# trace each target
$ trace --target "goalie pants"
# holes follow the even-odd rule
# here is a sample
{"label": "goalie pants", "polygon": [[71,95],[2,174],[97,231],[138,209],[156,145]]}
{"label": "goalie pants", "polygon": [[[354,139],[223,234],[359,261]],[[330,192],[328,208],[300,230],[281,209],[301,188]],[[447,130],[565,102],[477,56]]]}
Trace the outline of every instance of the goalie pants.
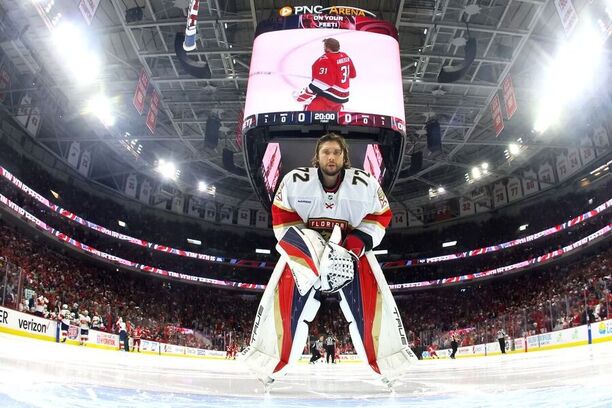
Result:
{"label": "goalie pants", "polygon": [[321,96],[317,96],[305,107],[304,111],[324,111],[339,112],[342,110],[343,104],[335,102]]}
{"label": "goalie pants", "polygon": [[[406,371],[407,365],[417,360],[409,347],[399,312],[376,258],[370,252],[360,258],[359,267],[352,282],[339,291],[341,309],[349,324],[349,331],[356,351],[360,358],[368,363],[372,370],[389,380],[396,378]],[[303,296],[299,295],[290,269],[281,258],[262,297],[255,320],[249,348],[244,354],[244,361],[260,378],[275,377],[300,358],[308,335],[308,323],[312,322],[320,306],[318,292],[313,288]]]}

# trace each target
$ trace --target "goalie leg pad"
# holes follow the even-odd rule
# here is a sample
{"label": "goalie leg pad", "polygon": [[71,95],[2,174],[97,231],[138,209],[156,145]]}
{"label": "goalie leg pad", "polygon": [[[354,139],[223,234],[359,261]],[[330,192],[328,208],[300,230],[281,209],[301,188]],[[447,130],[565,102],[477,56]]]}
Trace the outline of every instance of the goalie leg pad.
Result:
{"label": "goalie leg pad", "polygon": [[407,371],[409,365],[418,360],[409,347],[399,312],[380,268],[373,254],[368,253],[360,259],[354,280],[340,291],[341,300],[340,305],[343,313],[349,323],[349,329],[354,346],[359,356],[370,365],[373,370],[388,381],[393,381]]}
{"label": "goalie leg pad", "polygon": [[242,359],[251,370],[263,381],[278,376],[301,356],[308,332],[308,323],[313,320],[320,306],[318,298],[314,289],[310,290],[305,296],[301,296],[296,288],[290,268],[281,259],[274,271],[260,303],[255,320],[249,347],[242,353]]}

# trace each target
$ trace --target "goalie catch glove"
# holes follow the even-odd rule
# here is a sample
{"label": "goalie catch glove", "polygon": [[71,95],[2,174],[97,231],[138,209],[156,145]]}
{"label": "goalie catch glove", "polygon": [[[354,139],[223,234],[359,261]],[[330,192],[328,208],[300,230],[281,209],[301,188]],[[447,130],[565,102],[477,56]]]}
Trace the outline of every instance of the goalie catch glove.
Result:
{"label": "goalie catch glove", "polygon": [[294,91],[293,95],[297,102],[304,103],[310,103],[316,96],[316,94],[312,91],[311,90],[309,86],[306,86],[306,87],[299,91]]}
{"label": "goalie catch glove", "polygon": [[338,291],[348,284],[353,280],[355,271],[357,267],[357,259],[356,255],[339,245],[332,242],[328,242],[322,255],[319,269],[321,274],[321,291],[324,293],[333,293]]}
{"label": "goalie catch glove", "polygon": [[319,269],[321,274],[321,291],[327,293],[333,293],[338,291],[348,284],[353,280],[355,272],[358,268],[358,264],[359,258],[365,253],[365,244],[358,236],[351,234],[348,235],[341,246],[337,244],[340,239],[340,232],[339,228],[335,227],[322,255]]}

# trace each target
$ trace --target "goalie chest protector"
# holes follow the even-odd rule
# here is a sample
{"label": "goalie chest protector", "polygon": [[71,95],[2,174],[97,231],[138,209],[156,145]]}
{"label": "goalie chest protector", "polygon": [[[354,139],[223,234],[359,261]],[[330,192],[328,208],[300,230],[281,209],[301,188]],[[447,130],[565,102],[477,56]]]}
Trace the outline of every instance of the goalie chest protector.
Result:
{"label": "goalie chest protector", "polygon": [[[327,239],[335,224],[340,227],[344,235],[364,222],[369,224],[367,230],[375,239],[378,234],[381,240],[387,223],[383,219],[390,218],[390,212],[387,199],[377,180],[368,173],[362,170],[351,168],[344,170],[344,177],[336,189],[326,190],[319,179],[317,167],[295,169],[287,174],[282,181],[275,196],[273,205],[283,210],[288,210],[296,212],[307,227],[321,233]],[[381,231],[371,231],[372,229]]]}

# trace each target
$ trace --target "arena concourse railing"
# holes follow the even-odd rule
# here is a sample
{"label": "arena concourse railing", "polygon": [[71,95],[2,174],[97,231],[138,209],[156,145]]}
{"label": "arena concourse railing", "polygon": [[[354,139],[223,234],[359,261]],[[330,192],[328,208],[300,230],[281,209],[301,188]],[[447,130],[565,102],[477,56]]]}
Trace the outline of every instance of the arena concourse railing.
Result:
{"label": "arena concourse railing", "polygon": [[[64,233],[50,226],[13,202],[0,193],[0,203],[14,214],[24,218],[39,229],[73,247],[88,254],[105,261],[138,271],[163,276],[181,281],[198,283],[215,286],[258,291],[263,291],[266,285],[220,280],[170,271],[155,267],[130,261],[102,251],[78,241]],[[529,259],[513,264],[486,271],[440,279],[389,285],[390,289],[395,291],[427,288],[452,285],[491,277],[517,271],[553,260],[567,254],[600,238],[608,236],[612,227],[612,223],[608,223],[606,226],[588,236],[547,254]]]}
{"label": "arena concourse railing", "polygon": [[[194,252],[154,243],[114,231],[87,220],[51,202],[25,184],[0,165],[0,174],[15,186],[54,212],[69,220],[113,238],[128,242],[132,244],[165,253],[201,260],[207,262],[223,263],[233,266],[263,269],[271,269],[275,266],[274,262],[221,257]],[[456,253],[426,258],[381,262],[381,268],[385,270],[406,267],[432,264],[484,255],[511,248],[538,240],[579,225],[592,218],[598,216],[607,210],[612,204],[612,198],[596,207],[561,224],[555,225],[533,234],[517,239],[489,246]]]}

